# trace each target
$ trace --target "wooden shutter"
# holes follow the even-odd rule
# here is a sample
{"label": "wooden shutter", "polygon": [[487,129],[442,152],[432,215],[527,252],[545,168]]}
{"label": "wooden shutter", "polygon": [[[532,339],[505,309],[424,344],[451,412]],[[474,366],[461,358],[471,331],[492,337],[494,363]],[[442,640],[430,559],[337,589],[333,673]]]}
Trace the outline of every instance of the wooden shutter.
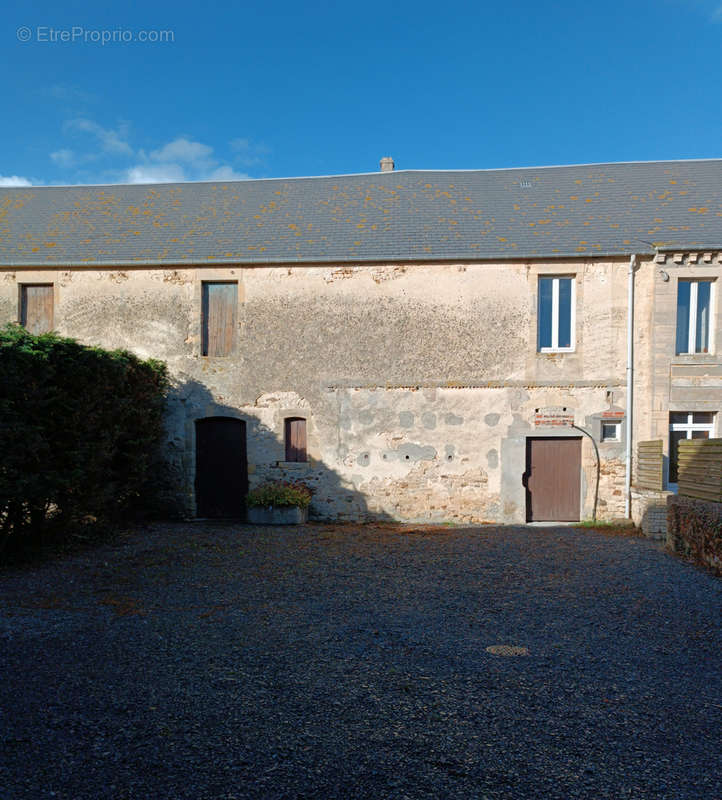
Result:
{"label": "wooden shutter", "polygon": [[34,334],[41,334],[52,330],[54,326],[53,313],[53,284],[27,284],[21,286],[21,305],[20,322],[28,331]]}
{"label": "wooden shutter", "polygon": [[663,491],[663,444],[661,440],[642,441],[638,443],[635,487],[656,491]]}
{"label": "wooden shutter", "polygon": [[232,353],[234,349],[234,338],[236,323],[237,295],[237,282],[204,282],[202,289],[202,354],[206,356],[225,356]]}
{"label": "wooden shutter", "polygon": [[285,422],[285,431],[286,461],[293,462],[303,462],[307,461],[306,445],[306,420],[303,418],[288,418]]}
{"label": "wooden shutter", "polygon": [[694,498],[722,503],[722,439],[707,439],[699,438],[679,441],[678,458],[678,474],[679,494]]}

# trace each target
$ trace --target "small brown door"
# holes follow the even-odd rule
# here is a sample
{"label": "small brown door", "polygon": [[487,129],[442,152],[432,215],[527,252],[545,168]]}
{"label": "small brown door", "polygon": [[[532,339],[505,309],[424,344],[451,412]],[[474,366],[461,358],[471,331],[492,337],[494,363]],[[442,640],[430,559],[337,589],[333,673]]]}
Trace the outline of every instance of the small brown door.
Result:
{"label": "small brown door", "polygon": [[285,460],[288,462],[307,462],[306,439],[306,419],[294,417],[285,419]]}
{"label": "small brown door", "polygon": [[245,422],[234,418],[215,417],[198,420],[196,424],[196,504],[198,517],[243,519],[245,512],[245,498],[248,490]]}
{"label": "small brown door", "polygon": [[581,438],[549,438],[527,438],[525,485],[527,489],[527,521],[578,521],[580,517]]}

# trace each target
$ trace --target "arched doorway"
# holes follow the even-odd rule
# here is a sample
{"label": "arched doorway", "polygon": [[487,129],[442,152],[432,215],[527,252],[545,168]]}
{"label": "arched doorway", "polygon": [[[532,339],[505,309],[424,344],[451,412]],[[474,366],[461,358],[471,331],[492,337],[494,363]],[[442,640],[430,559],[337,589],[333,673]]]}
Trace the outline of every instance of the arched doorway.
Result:
{"label": "arched doorway", "polygon": [[247,471],[246,428],[244,420],[225,417],[213,417],[196,420],[196,512],[199,517],[220,518],[243,518],[245,514],[245,499],[248,489]]}

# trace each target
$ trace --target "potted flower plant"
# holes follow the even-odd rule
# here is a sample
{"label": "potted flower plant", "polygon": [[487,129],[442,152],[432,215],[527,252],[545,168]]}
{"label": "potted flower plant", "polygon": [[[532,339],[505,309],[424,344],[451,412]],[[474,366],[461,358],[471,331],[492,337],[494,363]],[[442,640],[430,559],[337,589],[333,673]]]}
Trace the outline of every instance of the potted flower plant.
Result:
{"label": "potted flower plant", "polygon": [[311,499],[312,491],[304,484],[299,482],[277,481],[269,481],[251,490],[247,497],[247,505],[248,509],[247,518],[249,523],[275,525],[303,523],[307,521],[308,509]]}

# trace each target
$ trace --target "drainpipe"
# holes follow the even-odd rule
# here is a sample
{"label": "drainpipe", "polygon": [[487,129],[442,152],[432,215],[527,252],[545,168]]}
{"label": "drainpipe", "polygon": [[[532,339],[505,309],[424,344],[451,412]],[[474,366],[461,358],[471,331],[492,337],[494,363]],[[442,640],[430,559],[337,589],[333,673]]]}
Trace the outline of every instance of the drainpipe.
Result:
{"label": "drainpipe", "polygon": [[625,518],[629,519],[631,512],[631,484],[632,462],[632,420],[633,398],[633,339],[634,317],[634,272],[636,265],[636,254],[631,254],[628,271],[628,302],[627,337],[626,396],[626,435],[625,458]]}

